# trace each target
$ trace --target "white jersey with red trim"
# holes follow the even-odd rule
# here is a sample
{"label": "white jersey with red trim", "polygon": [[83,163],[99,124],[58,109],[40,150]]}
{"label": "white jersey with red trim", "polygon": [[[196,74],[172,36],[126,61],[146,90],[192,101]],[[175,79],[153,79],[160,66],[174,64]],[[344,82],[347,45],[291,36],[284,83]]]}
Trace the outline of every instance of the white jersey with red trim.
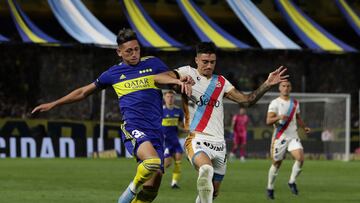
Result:
{"label": "white jersey with red trim", "polygon": [[184,113],[190,115],[185,115],[185,124],[187,124],[191,133],[195,131],[209,135],[210,140],[212,138],[215,140],[224,140],[224,117],[223,100],[224,94],[225,94],[235,87],[227,80],[223,76],[219,75],[214,75],[209,79],[199,74],[198,70],[189,66],[184,66],[175,70],[181,75],[188,75],[192,77],[196,84],[192,88],[192,94],[190,98],[185,102],[184,107]]}
{"label": "white jersey with red trim", "polygon": [[[268,113],[272,112],[276,114],[277,116],[280,115],[285,115],[289,116],[294,107],[294,102],[290,102],[294,99],[285,100],[279,97],[273,100],[272,100],[270,104],[268,109]],[[297,102],[295,111],[293,116],[290,122],[289,122],[288,126],[285,126],[285,131],[283,128],[283,132],[281,136],[285,136],[288,138],[298,138],[297,127],[296,114],[300,113],[300,110],[299,103]],[[278,125],[283,124],[287,121],[280,120],[280,121],[274,124],[274,136],[276,136],[275,134],[280,130],[281,126]]]}

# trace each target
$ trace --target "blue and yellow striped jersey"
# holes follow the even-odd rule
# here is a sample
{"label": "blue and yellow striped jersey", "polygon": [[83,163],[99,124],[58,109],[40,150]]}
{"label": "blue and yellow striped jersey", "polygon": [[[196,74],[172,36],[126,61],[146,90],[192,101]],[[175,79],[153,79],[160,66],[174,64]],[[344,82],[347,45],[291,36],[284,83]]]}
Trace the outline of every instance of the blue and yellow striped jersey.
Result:
{"label": "blue and yellow striped jersey", "polygon": [[168,109],[164,104],[163,109],[163,118],[162,120],[163,132],[166,140],[174,136],[177,137],[178,135],[178,126],[179,122],[183,122],[184,115],[182,110],[178,107],[174,107],[173,109]]}
{"label": "blue and yellow striped jersey", "polygon": [[162,92],[155,86],[154,75],[160,73],[167,71],[168,67],[159,59],[155,57],[143,57],[137,65],[132,66],[121,63],[110,68],[104,72],[96,79],[95,84],[98,88],[105,88],[109,86],[112,86],[118,96],[120,109],[123,121],[125,121],[127,125],[140,128],[141,129],[161,129],[161,125],[163,113],[162,104]]}

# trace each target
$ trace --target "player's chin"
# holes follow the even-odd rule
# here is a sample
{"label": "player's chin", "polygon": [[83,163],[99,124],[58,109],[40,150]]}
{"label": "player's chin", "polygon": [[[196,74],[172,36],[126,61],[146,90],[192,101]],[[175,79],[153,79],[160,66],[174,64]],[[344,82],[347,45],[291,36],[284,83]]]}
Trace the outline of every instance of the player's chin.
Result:
{"label": "player's chin", "polygon": [[139,59],[131,59],[130,61],[130,65],[135,65],[139,63]]}

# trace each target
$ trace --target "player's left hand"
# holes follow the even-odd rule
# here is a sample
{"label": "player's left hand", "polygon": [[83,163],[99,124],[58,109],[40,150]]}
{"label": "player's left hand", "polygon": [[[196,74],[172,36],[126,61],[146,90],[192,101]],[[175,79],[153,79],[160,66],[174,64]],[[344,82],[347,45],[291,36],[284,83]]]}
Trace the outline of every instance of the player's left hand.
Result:
{"label": "player's left hand", "polygon": [[278,84],[278,83],[287,81],[287,77],[288,79],[289,75],[284,75],[285,71],[286,73],[287,68],[283,66],[280,66],[279,68],[274,71],[270,73],[266,81],[266,83],[270,86]]}

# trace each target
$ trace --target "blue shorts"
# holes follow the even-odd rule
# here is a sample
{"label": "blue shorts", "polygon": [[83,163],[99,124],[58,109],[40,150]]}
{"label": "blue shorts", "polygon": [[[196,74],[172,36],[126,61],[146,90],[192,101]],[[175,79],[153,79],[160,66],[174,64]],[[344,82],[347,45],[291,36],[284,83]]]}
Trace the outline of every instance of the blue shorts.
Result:
{"label": "blue shorts", "polygon": [[162,133],[161,129],[157,130],[141,129],[137,127],[132,127],[128,125],[122,123],[121,128],[121,134],[123,142],[128,152],[136,158],[138,162],[142,162],[143,161],[137,158],[139,157],[136,156],[138,148],[142,143],[148,141],[152,144],[158,155],[161,160],[161,169],[163,170],[164,155],[163,140]]}
{"label": "blue shorts", "polygon": [[165,141],[165,146],[164,157],[167,158],[172,156],[177,153],[183,153],[183,149],[181,145],[177,136],[173,136],[169,138],[166,138]]}

